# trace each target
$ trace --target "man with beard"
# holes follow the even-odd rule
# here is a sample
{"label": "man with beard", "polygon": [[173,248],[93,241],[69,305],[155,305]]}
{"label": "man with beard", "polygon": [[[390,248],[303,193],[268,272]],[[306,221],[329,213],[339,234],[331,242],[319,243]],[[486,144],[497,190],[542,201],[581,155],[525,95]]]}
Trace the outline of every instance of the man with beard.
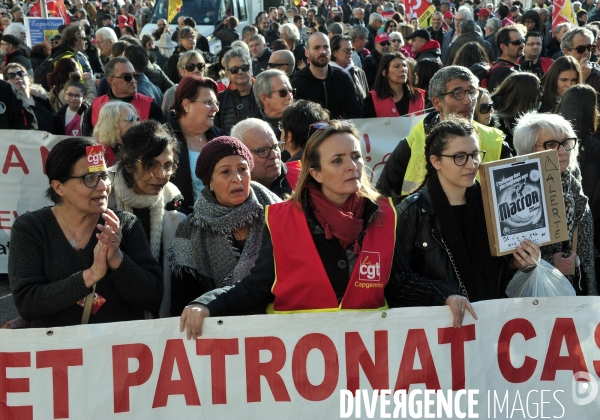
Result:
{"label": "man with beard", "polygon": [[472,122],[477,130],[480,141],[480,149],[486,151],[484,162],[488,162],[511,157],[510,148],[503,140],[503,132],[497,129],[479,124],[473,120],[474,110],[479,92],[478,86],[479,82],[476,76],[467,68],[460,66],[449,66],[443,68],[434,74],[429,85],[428,95],[436,111],[429,113],[426,118],[415,125],[408,137],[400,141],[388,159],[377,184],[377,188],[383,195],[397,197],[409,194],[421,184],[425,173],[425,140],[431,129],[439,122],[454,114],[465,118]]}
{"label": "man with beard", "polygon": [[270,125],[277,138],[281,137],[281,131],[278,127],[285,109],[291,105],[294,99],[293,89],[287,76],[282,71],[275,69],[270,69],[261,73],[255,80],[253,88],[256,102],[260,109],[260,118]]}
{"label": "man with beard", "polygon": [[251,180],[259,183],[267,188],[282,199],[284,199],[293,192],[287,177],[287,168],[281,159],[281,153],[283,149],[283,143],[279,142],[269,124],[256,118],[250,118],[236,124],[231,131],[231,136],[240,140],[251,151],[254,161],[254,167],[251,172]]}
{"label": "man with beard", "polygon": [[521,70],[520,65],[516,63],[523,55],[525,40],[516,26],[510,25],[501,29],[498,33],[496,39],[497,46],[501,52],[500,56],[492,66],[489,73],[487,88],[492,93],[512,72]]}
{"label": "man with beard", "polygon": [[308,47],[306,51],[306,55],[311,65],[298,72],[291,84],[297,91],[296,99],[304,99],[318,103],[324,108],[329,110],[332,119],[344,118],[348,119],[355,118],[362,118],[363,114],[362,106],[357,96],[354,84],[350,76],[342,71],[332,68],[329,64],[331,51],[327,35],[318,32],[311,35],[308,40]]}

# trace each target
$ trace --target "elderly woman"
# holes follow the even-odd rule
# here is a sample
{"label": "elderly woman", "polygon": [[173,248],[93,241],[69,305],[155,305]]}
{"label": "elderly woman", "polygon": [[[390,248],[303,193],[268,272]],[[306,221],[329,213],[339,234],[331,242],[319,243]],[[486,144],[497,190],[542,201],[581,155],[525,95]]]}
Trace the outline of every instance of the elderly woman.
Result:
{"label": "elderly woman", "polygon": [[104,104],[99,114],[98,121],[93,132],[93,136],[98,143],[104,145],[104,152],[105,160],[108,166],[112,166],[116,163],[121,144],[121,138],[130,127],[139,123],[140,119],[135,108],[132,104],[125,102],[115,101]]}
{"label": "elderly woman", "polygon": [[179,146],[174,136],[158,122],[154,120],[148,120],[129,129],[122,137],[121,159],[114,168],[116,172],[108,207],[115,210],[127,211],[136,215],[142,223],[153,257],[159,261],[163,270],[163,282],[164,290],[159,313],[160,317],[170,317],[170,266],[166,257],[178,225],[186,216],[178,210],[182,207],[183,197],[175,185],[169,182],[170,178],[176,170],[179,157]]}
{"label": "elderly woman", "polygon": [[[539,114],[531,111],[520,118],[514,132],[514,145],[518,155],[523,155],[546,150],[557,150],[561,176],[561,180],[566,213],[569,241],[561,243],[552,244],[541,247],[542,258],[560,270],[565,276],[569,277],[578,295],[598,295],[598,289],[594,263],[594,226],[587,198],[583,192],[579,177],[576,173],[580,171],[577,161],[578,151],[577,136],[571,125],[561,115],[553,114]],[[576,267],[575,276],[570,276],[574,267]]]}
{"label": "elderly woman", "polygon": [[164,67],[164,71],[170,80],[175,83],[178,83],[181,79],[178,69],[178,65],[180,56],[187,51],[192,51],[196,49],[196,41],[198,38],[198,32],[193,28],[185,26],[179,30],[179,43],[175,50],[168,60]]}
{"label": "elderly woman", "polygon": [[390,36],[390,50],[388,50],[392,53],[397,52],[404,54],[405,52],[406,51],[404,47],[405,45],[403,37],[401,33],[396,31],[394,31],[389,34]]}
{"label": "elderly woman", "polygon": [[[142,225],[136,217],[126,212],[115,213],[107,208],[111,185],[112,175],[105,170],[96,171],[87,162],[95,157],[88,154],[87,148],[95,144],[92,140],[81,138],[68,138],[55,145],[47,157],[45,169],[51,185],[46,194],[53,202],[54,206],[23,214],[13,224],[11,232],[11,250],[8,270],[14,301],[20,315],[34,327],[52,327],[74,325],[81,323],[101,323],[144,319],[144,310],[157,311],[163,293],[160,267],[150,252]],[[88,306],[82,301],[87,297]]]}
{"label": "elderly woman", "polygon": [[424,109],[425,105],[425,92],[420,89],[412,87],[412,83],[409,77],[409,71],[407,66],[406,59],[401,53],[390,53],[384,55],[381,60],[373,89],[365,99],[363,103],[365,118],[398,117],[408,114],[414,114]]}
{"label": "elderly woman", "polygon": [[168,124],[173,131],[179,143],[180,151],[179,169],[172,181],[179,189],[183,195],[185,205],[184,212],[188,213],[192,212],[192,207],[205,185],[195,174],[196,163],[205,145],[216,137],[226,134],[223,130],[214,126],[214,118],[219,109],[219,103],[216,98],[217,86],[213,80],[193,75],[186,77],[180,82],[176,91],[172,109],[168,115]]}
{"label": "elderly woman", "polygon": [[224,136],[212,140],[204,149],[195,168],[196,175],[206,185],[195,204],[193,213],[180,225],[169,253],[172,271],[171,310],[172,315],[180,315],[188,303],[202,294],[214,289],[233,285],[247,276],[254,265],[260,249],[265,221],[265,206],[281,201],[278,197],[260,184],[250,181],[250,173],[254,165],[252,154],[246,146],[235,138]]}
{"label": "elderly woman", "polygon": [[53,110],[49,101],[48,94],[42,86],[36,85],[32,85],[29,76],[25,67],[17,63],[9,63],[3,70],[4,79],[13,85],[24,94],[35,115],[38,122],[38,129],[41,131],[46,131],[50,133],[54,133],[54,129]]}
{"label": "elderly woman", "polygon": [[369,91],[366,75],[362,69],[354,66],[352,59],[352,54],[354,51],[351,38],[348,36],[335,35],[330,41],[331,54],[332,58],[329,64],[333,67],[341,70],[348,74],[353,80],[358,98],[363,101]]}
{"label": "elderly woman", "polygon": [[[304,161],[298,187],[289,201],[269,206],[265,217],[267,222],[257,263],[246,278],[226,290],[218,290],[203,295],[186,307],[181,316],[181,331],[187,328],[187,338],[200,336],[204,317],[248,314],[267,308],[268,313],[294,313],[306,311],[379,310],[404,304],[423,304],[427,302],[450,303],[457,316],[455,326],[460,326],[464,314],[460,309],[470,307],[466,298],[456,295],[441,283],[431,282],[417,277],[407,267],[402,250],[394,237],[405,227],[396,224],[396,213],[389,199],[383,198],[370,186],[361,153],[360,136],[355,127],[340,121],[312,124],[317,131],[311,136],[304,152]],[[366,281],[360,273],[370,272],[377,263],[379,272],[372,272],[370,279],[378,281],[383,287],[364,288]],[[414,287],[415,283],[419,284],[422,295],[409,302],[401,289]]]}
{"label": "elderly woman", "polygon": [[[192,75],[204,77],[205,65],[205,61],[200,51],[195,50],[185,52],[181,55],[177,64],[178,70],[182,78]],[[167,115],[173,103],[178,84],[175,84],[164,93],[162,105],[162,110],[164,115]]]}

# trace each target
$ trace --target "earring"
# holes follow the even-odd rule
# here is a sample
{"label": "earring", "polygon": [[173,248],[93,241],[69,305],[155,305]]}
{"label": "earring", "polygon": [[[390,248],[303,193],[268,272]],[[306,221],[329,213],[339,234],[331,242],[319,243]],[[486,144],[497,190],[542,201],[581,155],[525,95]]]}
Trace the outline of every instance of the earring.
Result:
{"label": "earring", "polygon": [[212,186],[213,185],[209,185],[209,188],[211,192],[214,191],[214,190]]}

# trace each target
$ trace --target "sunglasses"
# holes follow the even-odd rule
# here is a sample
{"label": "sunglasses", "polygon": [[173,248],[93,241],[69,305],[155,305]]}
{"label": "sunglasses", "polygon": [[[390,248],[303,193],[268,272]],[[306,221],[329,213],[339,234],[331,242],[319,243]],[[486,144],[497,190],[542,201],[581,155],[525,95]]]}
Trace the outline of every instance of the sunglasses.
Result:
{"label": "sunglasses", "polygon": [[111,76],[114,78],[122,79],[128,83],[132,81],[134,78],[136,81],[140,78],[139,74],[133,73],[127,73],[120,76]]}
{"label": "sunglasses", "polygon": [[241,71],[245,73],[246,73],[249,71],[250,67],[249,65],[245,64],[240,67],[233,67],[228,70],[234,75],[238,74]]}
{"label": "sunglasses", "polygon": [[515,46],[518,46],[522,44],[525,44],[525,39],[517,39],[519,40],[515,40],[507,42],[506,44],[511,44]]}
{"label": "sunglasses", "polygon": [[398,43],[402,41],[399,39],[393,39],[389,41],[393,43]]}
{"label": "sunglasses", "polygon": [[28,74],[24,71],[21,70],[13,73],[7,73],[7,76],[9,80],[12,80],[18,77],[22,79],[24,79],[27,75]]}
{"label": "sunglasses", "polygon": [[138,122],[140,121],[140,117],[138,116],[134,116],[130,115],[121,120],[122,121],[130,123],[134,122]]}
{"label": "sunglasses", "polygon": [[343,50],[346,54],[350,54],[355,52],[355,48],[344,48]]}
{"label": "sunglasses", "polygon": [[278,93],[280,98],[284,98],[287,97],[290,92],[292,96],[295,96],[296,94],[296,89],[281,89],[279,90],[273,91],[273,93],[277,92]]}
{"label": "sunglasses", "polygon": [[386,41],[379,43],[379,45],[384,46],[389,46],[390,44],[390,42],[389,41]]}
{"label": "sunglasses", "polygon": [[479,107],[479,113],[482,114],[486,114],[490,112],[493,108],[493,103],[486,103],[484,104],[480,104]]}
{"label": "sunglasses", "polygon": [[577,53],[582,54],[586,52],[587,51],[593,52],[595,49],[595,45],[589,45],[585,46],[579,46],[571,48],[571,50],[575,50]]}
{"label": "sunglasses", "polygon": [[205,63],[187,63],[184,67],[184,69],[188,72],[193,72],[196,68],[199,72],[203,72],[205,68]]}

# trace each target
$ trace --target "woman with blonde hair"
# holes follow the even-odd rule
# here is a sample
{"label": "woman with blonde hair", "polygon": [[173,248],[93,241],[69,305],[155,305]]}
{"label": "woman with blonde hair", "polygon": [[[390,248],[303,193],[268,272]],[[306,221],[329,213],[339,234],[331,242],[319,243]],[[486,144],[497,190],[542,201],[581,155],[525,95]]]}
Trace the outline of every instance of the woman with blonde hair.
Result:
{"label": "woman with blonde hair", "polygon": [[98,143],[104,146],[105,159],[107,166],[112,167],[117,161],[117,156],[121,146],[121,138],[130,127],[139,123],[140,119],[135,108],[130,103],[118,101],[105,103],[99,114],[98,121],[93,132],[93,136]]}
{"label": "woman with blonde hair", "polygon": [[[177,66],[181,78],[191,75],[195,75],[200,77],[204,77],[206,65],[203,55],[199,50],[193,50],[185,52],[181,55],[178,61]],[[162,106],[162,110],[164,115],[168,114],[174,100],[176,91],[178,84],[176,84],[164,92]]]}

